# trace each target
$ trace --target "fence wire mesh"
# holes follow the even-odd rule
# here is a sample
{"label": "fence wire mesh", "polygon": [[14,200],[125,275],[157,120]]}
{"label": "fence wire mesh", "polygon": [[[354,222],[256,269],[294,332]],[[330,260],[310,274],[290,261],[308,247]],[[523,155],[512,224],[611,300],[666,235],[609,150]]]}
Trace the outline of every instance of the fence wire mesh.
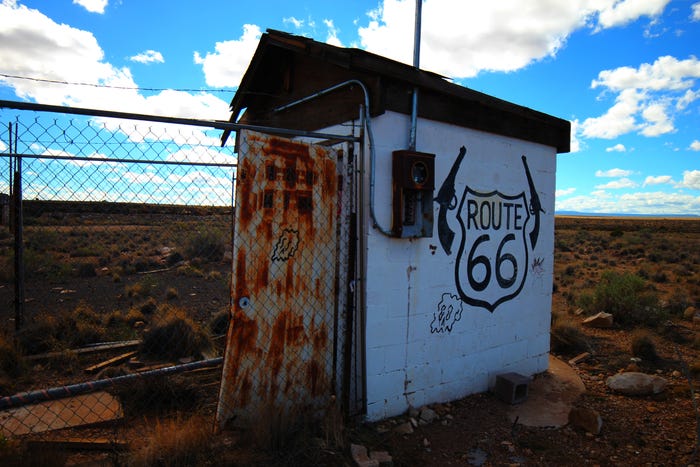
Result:
{"label": "fence wire mesh", "polygon": [[[87,447],[116,464],[133,462],[151,466],[162,454],[152,445],[161,436],[206,433],[198,442],[208,444],[215,419],[221,427],[256,400],[258,418],[268,417],[266,431],[284,429],[278,424],[289,422],[263,410],[291,408],[290,401],[305,401],[318,412],[340,404],[331,396],[343,392],[351,398],[350,379],[360,368],[352,357],[357,321],[348,310],[351,254],[349,247],[353,167],[346,154],[314,145],[319,157],[303,158],[300,144],[281,139],[259,139],[235,153],[232,144],[220,147],[220,129],[198,126],[6,109],[0,109],[0,174],[0,290],[0,439]],[[245,325],[253,320],[256,330],[252,337]],[[221,379],[225,352],[230,362]],[[171,422],[177,426],[164,435],[161,431]]]}

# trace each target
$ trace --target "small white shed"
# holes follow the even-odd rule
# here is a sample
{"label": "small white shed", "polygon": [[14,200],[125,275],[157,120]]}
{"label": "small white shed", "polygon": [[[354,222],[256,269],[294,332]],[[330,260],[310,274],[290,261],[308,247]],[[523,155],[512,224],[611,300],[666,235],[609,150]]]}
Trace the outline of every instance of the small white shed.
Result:
{"label": "small white shed", "polygon": [[[244,420],[263,405],[283,410],[320,409],[337,400],[349,415],[361,413],[369,420],[380,420],[429,403],[449,401],[491,388],[498,374],[514,372],[528,376],[547,370],[553,270],[556,153],[569,152],[570,122],[460,87],[443,77],[360,50],[337,47],[272,30],[264,34],[232,103],[233,122],[266,128],[237,132],[239,163],[237,175],[231,322],[228,337],[218,415],[221,425],[234,418]],[[416,151],[407,150],[414,88],[418,91]],[[282,137],[280,129],[300,130],[297,137]],[[325,138],[311,138],[310,131],[326,133]]]}

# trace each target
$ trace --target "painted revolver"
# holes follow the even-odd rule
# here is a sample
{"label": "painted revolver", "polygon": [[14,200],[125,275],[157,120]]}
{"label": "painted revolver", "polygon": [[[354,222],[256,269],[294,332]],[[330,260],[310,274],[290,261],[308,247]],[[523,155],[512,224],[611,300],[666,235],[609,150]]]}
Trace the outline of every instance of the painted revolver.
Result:
{"label": "painted revolver", "polygon": [[529,234],[532,248],[534,249],[536,245],[539,233],[540,225],[540,213],[546,213],[542,208],[540,200],[531,175],[527,162],[526,155],[521,156],[529,187],[530,192],[529,213],[534,216],[534,225],[532,230]]}
{"label": "painted revolver", "polygon": [[440,205],[438,217],[438,232],[439,240],[445,252],[449,255],[451,254],[451,248],[455,234],[451,229],[447,221],[447,211],[456,209],[457,203],[457,198],[455,192],[455,179],[461,163],[466,153],[466,148],[462,146],[456,159],[448,175],[443,182],[434,201]]}

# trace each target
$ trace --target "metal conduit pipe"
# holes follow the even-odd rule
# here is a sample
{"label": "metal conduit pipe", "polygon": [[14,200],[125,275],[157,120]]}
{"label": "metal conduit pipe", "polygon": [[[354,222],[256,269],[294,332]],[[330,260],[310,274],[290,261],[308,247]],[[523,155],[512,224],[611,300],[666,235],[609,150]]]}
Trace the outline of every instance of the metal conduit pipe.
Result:
{"label": "metal conduit pipe", "polygon": [[[414,68],[419,69],[420,55],[421,27],[422,0],[416,0],[414,33],[414,45],[413,64]],[[409,137],[409,150],[414,151],[416,150],[417,116],[418,94],[418,87],[414,85],[412,96],[412,107]]]}
{"label": "metal conduit pipe", "polygon": [[371,127],[371,123],[369,101],[369,94],[365,85],[360,80],[352,79],[340,83],[295,101],[273,109],[273,112],[278,112],[322,96],[340,88],[351,85],[356,84],[362,89],[364,96],[364,125],[367,131],[369,141],[370,163],[370,215],[374,228],[384,235],[393,237],[392,231],[381,226],[377,220],[374,208],[375,190],[376,157],[373,132]]}

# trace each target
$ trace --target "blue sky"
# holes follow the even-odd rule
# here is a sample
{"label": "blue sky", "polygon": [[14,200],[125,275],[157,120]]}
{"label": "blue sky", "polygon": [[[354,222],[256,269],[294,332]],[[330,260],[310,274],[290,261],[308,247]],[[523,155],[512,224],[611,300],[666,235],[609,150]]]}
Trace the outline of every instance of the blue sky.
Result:
{"label": "blue sky", "polygon": [[[557,210],[604,213],[700,215],[700,0],[504,0],[485,2],[450,0],[424,0],[421,67],[445,75],[461,85],[572,121],[572,152],[557,156]],[[229,119],[228,105],[261,35],[269,27],[347,47],[357,47],[411,64],[415,0],[385,0],[341,2],[314,0],[244,2],[227,0],[170,1],[152,0],[2,0],[0,4],[0,99],[16,100],[208,119]],[[131,89],[55,84],[16,77],[127,87]]]}

